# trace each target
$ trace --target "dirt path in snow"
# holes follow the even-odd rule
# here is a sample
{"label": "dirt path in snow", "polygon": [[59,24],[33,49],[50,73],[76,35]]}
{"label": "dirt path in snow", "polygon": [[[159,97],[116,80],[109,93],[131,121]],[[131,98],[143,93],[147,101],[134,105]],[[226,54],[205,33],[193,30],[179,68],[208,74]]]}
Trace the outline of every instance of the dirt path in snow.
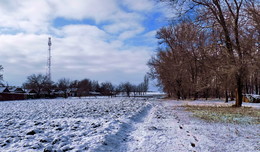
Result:
{"label": "dirt path in snow", "polygon": [[142,123],[135,124],[134,127],[135,130],[132,132],[130,137],[128,137],[132,140],[128,143],[128,147],[127,151],[132,152],[138,151],[145,152],[158,151],[162,152],[179,151],[195,151],[195,148],[198,141],[197,141],[196,137],[191,134],[185,127],[178,115],[179,115],[176,110],[173,110],[173,104],[168,102],[156,102],[153,106],[146,117]]}
{"label": "dirt path in snow", "polygon": [[[122,120],[115,123],[119,123],[119,130],[114,134],[106,135],[102,145],[100,146],[96,149],[93,151],[104,152],[120,152],[129,151],[128,148],[127,143],[132,142],[132,138],[131,135],[134,130],[136,130],[135,125],[138,124],[143,124],[148,114],[151,110],[152,106],[150,103],[134,115],[132,116],[127,120]],[[111,128],[111,127],[112,126],[108,127]]]}
{"label": "dirt path in snow", "polygon": [[241,152],[248,151],[252,152],[260,150],[259,143],[260,145],[259,134],[259,125],[250,126],[229,124],[209,123],[192,117],[191,113],[185,111],[183,107],[178,107],[183,104],[183,102],[173,101],[155,101],[144,108],[138,113],[129,119],[129,121],[121,123],[119,131],[112,135],[106,136],[105,144],[98,148],[97,151],[130,152],[184,152],[188,151],[195,152],[217,152],[221,151],[230,152]]}
{"label": "dirt path in snow", "polygon": [[135,130],[131,134],[130,138],[133,139],[128,143],[128,147],[127,151],[154,152],[184,152],[188,151],[195,152],[217,152],[221,151],[230,152],[246,152],[244,151],[256,152],[260,152],[260,125],[241,125],[235,124],[213,123],[206,122],[193,117],[192,114],[184,110],[184,108],[179,106],[187,103],[186,102],[172,101],[158,101],[160,102],[155,102],[153,106],[143,122],[134,125]]}

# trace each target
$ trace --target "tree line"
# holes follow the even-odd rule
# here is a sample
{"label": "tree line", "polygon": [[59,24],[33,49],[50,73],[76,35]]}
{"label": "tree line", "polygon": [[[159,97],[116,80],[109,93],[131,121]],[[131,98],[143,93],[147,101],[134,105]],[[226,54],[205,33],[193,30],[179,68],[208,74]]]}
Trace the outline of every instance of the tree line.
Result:
{"label": "tree line", "polygon": [[158,85],[171,97],[175,97],[179,99],[193,98],[196,99],[200,97],[208,98],[209,97],[226,97],[226,103],[229,97],[236,98],[236,102],[235,106],[240,107],[242,104],[242,97],[243,93],[249,93],[260,94],[260,2],[257,0],[227,0],[223,1],[219,0],[187,0],[182,2],[177,0],[161,0],[161,1],[170,3],[174,8],[179,10],[180,14],[171,24],[158,30],[156,36],[159,42],[157,54],[151,58],[148,64],[150,68],[149,76],[154,79],[158,79]]}
{"label": "tree line", "polygon": [[[26,82],[23,83],[22,88],[26,89],[27,90],[35,90],[37,98],[41,97],[41,93],[45,92],[46,93],[50,96],[51,96],[51,92],[56,91],[62,91],[63,93],[63,97],[67,98],[69,95],[69,91],[73,91],[78,97],[85,96],[94,95],[115,96],[121,93],[122,95],[122,93],[129,97],[132,96],[138,96],[143,95],[148,91],[149,81],[148,75],[144,75],[144,81],[139,84],[133,84],[127,81],[128,82],[123,82],[118,85],[113,84],[109,81],[100,83],[98,81],[94,80],[86,79],[88,78],[81,80],[75,80],[71,81],[70,79],[66,78],[62,78],[60,79],[56,82],[51,81],[47,75],[41,74],[33,74],[29,76],[28,75]],[[0,86],[5,86],[2,82],[3,78],[3,74],[0,74]],[[2,72],[3,68],[0,64],[0,72],[1,70]]]}
{"label": "tree line", "polygon": [[67,78],[63,78],[59,79],[56,83],[52,81],[50,81],[49,77],[47,75],[39,74],[33,74],[29,76],[28,76],[26,81],[23,85],[23,88],[27,89],[31,89],[35,90],[38,97],[40,97],[41,92],[46,92],[51,93],[51,90],[55,90],[62,91],[63,93],[63,97],[67,98],[69,94],[68,95],[69,90],[74,92],[78,97],[93,95],[115,96],[119,94],[120,93],[125,93],[129,98],[132,94],[133,96],[142,95],[149,90],[148,89],[149,81],[148,76],[144,76],[144,81],[137,85],[132,84],[129,82],[125,82],[118,84],[120,85],[115,85],[110,82],[105,82],[99,83],[98,81],[94,80],[87,79],[79,80],[75,80],[71,81],[71,80]]}

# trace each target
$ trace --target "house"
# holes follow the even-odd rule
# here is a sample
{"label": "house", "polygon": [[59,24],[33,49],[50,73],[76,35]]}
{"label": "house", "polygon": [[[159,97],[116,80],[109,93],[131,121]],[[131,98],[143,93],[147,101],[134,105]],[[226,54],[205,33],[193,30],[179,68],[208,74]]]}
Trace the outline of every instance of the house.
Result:
{"label": "house", "polygon": [[36,94],[37,92],[33,89],[29,89],[25,90],[27,94]]}
{"label": "house", "polygon": [[103,95],[99,92],[96,92],[93,91],[89,92],[89,95],[94,96],[99,96]]}
{"label": "house", "polygon": [[8,88],[6,87],[0,87],[0,93],[9,93],[10,92]]}
{"label": "house", "polygon": [[16,88],[15,91],[15,93],[25,93],[25,91],[21,88]]}
{"label": "house", "polygon": [[21,88],[15,87],[11,87],[13,88],[8,88],[11,94],[12,93],[25,93],[25,91]]}
{"label": "house", "polygon": [[10,86],[7,87],[10,93],[14,93],[16,88],[17,87],[8,87]]}
{"label": "house", "polygon": [[55,97],[63,97],[64,96],[64,92],[62,90],[56,89],[55,89],[53,93]]}
{"label": "house", "polygon": [[25,92],[28,100],[29,99],[33,99],[37,97],[37,92],[33,89],[29,89],[25,90]]}
{"label": "house", "polygon": [[[23,100],[25,99],[25,95],[24,93],[20,93],[10,92],[11,91],[7,88],[9,87],[0,87],[0,101],[16,100]],[[15,89],[12,89],[12,91],[15,91]]]}
{"label": "house", "polygon": [[40,96],[40,98],[49,98],[52,91],[49,89],[42,89],[39,94]]}
{"label": "house", "polygon": [[69,90],[67,91],[69,95],[69,96],[74,97],[76,97],[78,94],[78,89],[76,88],[69,88],[71,89],[67,89]]}

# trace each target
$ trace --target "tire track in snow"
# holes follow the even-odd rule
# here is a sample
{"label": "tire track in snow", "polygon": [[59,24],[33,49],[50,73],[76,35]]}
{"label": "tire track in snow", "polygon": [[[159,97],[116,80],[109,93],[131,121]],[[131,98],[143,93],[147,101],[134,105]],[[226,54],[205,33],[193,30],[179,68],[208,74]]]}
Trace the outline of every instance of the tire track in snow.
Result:
{"label": "tire track in snow", "polygon": [[[129,138],[130,134],[134,131],[134,125],[139,123],[143,123],[144,120],[148,114],[152,107],[152,106],[153,105],[149,104],[144,107],[138,112],[127,120],[126,121],[122,121],[116,120],[115,123],[120,123],[118,130],[116,133],[107,135],[105,136],[104,140],[100,146],[93,151],[106,152],[122,152],[127,151],[127,144],[130,139]],[[114,128],[113,123],[111,123],[111,125],[106,129]]]}

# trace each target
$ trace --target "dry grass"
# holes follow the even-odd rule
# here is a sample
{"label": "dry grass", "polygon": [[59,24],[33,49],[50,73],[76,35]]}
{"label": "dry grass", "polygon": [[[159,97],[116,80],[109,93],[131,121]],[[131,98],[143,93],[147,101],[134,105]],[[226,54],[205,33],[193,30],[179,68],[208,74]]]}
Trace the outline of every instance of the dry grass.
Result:
{"label": "dry grass", "polygon": [[197,106],[187,105],[185,106],[184,106],[187,111],[191,111],[192,112],[194,116],[207,121],[210,122],[220,122],[225,123],[244,124],[260,124],[260,109],[258,109],[247,107],[242,107],[238,108],[223,106]]}

